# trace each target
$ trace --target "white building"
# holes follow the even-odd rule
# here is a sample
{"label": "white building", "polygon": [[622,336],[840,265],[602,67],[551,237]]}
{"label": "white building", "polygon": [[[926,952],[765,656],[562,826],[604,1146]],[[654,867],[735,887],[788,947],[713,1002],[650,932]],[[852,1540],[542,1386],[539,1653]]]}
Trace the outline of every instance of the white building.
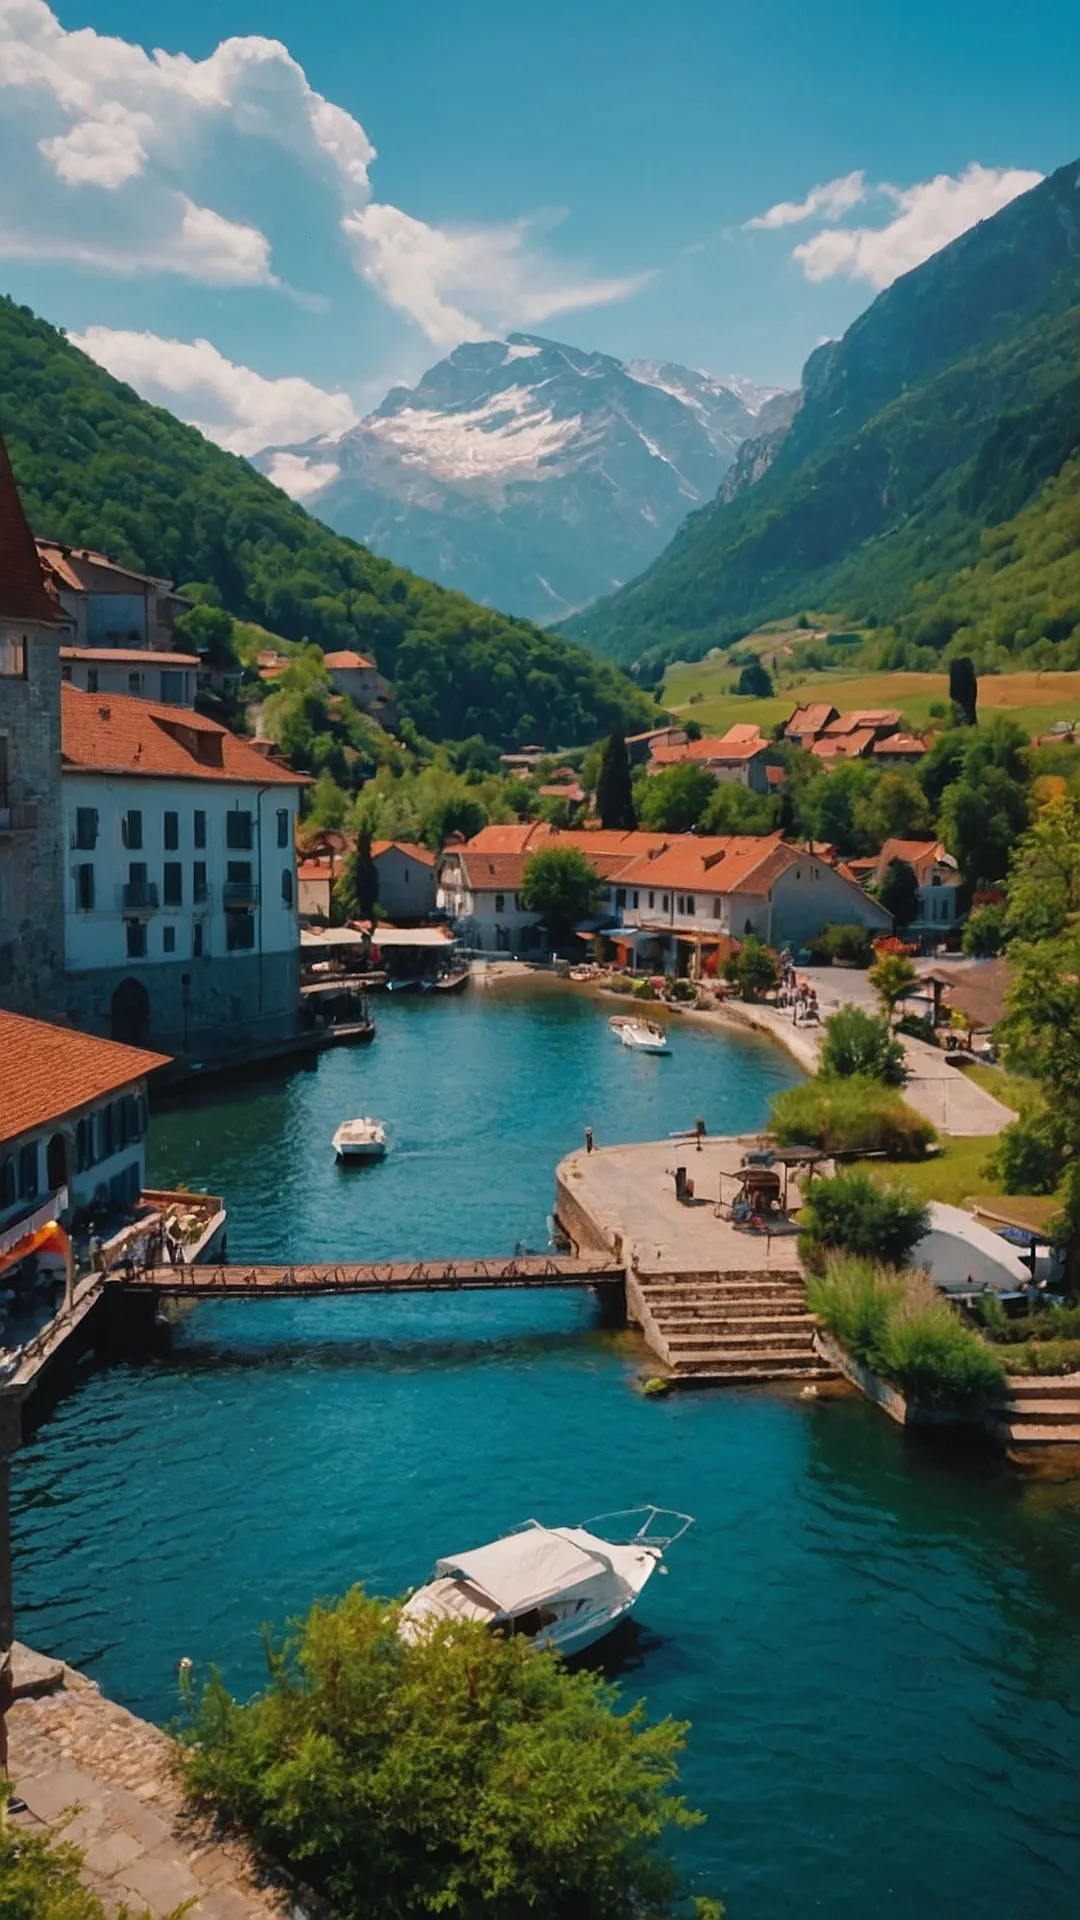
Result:
{"label": "white building", "polygon": [[435,910],[436,896],[435,855],[425,847],[405,841],[377,841],[372,844],[372,856],[378,876],[378,903],[388,920],[394,923],[420,922],[426,919]]}
{"label": "white building", "polygon": [[199,714],[131,698],[85,694],[67,686],[62,698],[63,790],[65,825],[64,919],[68,1009],[73,1022],[137,1045],[152,1041],[171,1053],[210,1053],[253,1041],[283,1038],[295,1031],[299,1004],[299,933],[294,825],[304,778]]}
{"label": "white building", "polygon": [[200,666],[199,656],[185,653],[131,648],[102,649],[62,646],[60,652],[62,681],[88,693],[143,698],[161,704],[193,707],[197,689]]}
{"label": "white building", "polygon": [[911,868],[917,883],[917,910],[914,920],[901,930],[903,934],[931,946],[954,929],[963,917],[960,911],[961,878],[956,860],[940,842],[894,839],[887,841],[874,859],[856,860],[849,863],[863,887],[876,889],[880,886],[891,864],[897,860]]}

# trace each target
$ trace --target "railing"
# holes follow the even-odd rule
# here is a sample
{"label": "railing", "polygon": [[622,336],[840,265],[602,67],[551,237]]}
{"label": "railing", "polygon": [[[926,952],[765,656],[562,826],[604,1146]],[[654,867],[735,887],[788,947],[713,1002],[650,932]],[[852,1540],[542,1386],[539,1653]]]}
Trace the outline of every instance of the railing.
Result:
{"label": "railing", "polygon": [[156,911],[159,906],[159,888],[156,882],[144,881],[129,881],[120,885],[118,889],[118,903],[122,911],[128,912],[141,911]]}
{"label": "railing", "polygon": [[222,888],[223,905],[227,908],[254,907],[258,904],[259,888],[256,882],[248,882],[226,881]]}

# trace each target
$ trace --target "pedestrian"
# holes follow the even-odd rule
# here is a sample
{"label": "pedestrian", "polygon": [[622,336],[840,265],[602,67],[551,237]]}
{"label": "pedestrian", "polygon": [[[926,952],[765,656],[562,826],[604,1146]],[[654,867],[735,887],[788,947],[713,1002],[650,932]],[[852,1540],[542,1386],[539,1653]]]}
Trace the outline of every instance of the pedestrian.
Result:
{"label": "pedestrian", "polygon": [[587,1154],[591,1154],[594,1149],[594,1132],[592,1126],[587,1126],[585,1130],[585,1141]]}

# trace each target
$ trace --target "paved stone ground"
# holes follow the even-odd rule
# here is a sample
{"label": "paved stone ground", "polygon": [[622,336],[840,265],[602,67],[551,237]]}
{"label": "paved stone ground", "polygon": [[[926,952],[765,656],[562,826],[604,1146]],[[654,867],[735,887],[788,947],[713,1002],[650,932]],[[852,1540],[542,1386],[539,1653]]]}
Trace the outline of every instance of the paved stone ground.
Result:
{"label": "paved stone ground", "polygon": [[84,1879],[112,1913],[122,1906],[161,1920],[186,1902],[193,1920],[280,1920],[303,1911],[282,1885],[276,1884],[246,1847],[233,1841],[221,1842],[205,1824],[190,1818],[169,1769],[170,1743],[165,1734],[103,1697],[95,1684],[77,1672],[17,1647],[15,1661],[16,1701],[8,1717],[13,1792],[26,1803],[27,1813],[12,1816],[19,1824],[48,1828],[83,1849]]}

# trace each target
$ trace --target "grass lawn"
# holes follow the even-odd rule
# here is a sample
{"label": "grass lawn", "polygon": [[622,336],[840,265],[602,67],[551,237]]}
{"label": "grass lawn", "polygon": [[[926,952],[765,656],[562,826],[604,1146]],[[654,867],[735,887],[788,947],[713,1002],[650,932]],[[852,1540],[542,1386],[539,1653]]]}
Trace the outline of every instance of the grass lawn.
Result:
{"label": "grass lawn", "polygon": [[964,1075],[1017,1114],[1024,1114],[1041,1103],[1041,1091],[1036,1081],[991,1065],[977,1065],[963,1068]]}
{"label": "grass lawn", "polygon": [[[738,676],[723,657],[672,666],[664,682],[663,704],[698,721],[707,733],[721,733],[737,721],[756,722],[765,732],[789,715],[794,705],[828,701],[840,708],[899,707],[905,722],[916,730],[927,727],[931,705],[949,703],[947,674],[915,673],[850,674],[841,669],[819,672],[800,679],[796,673],[781,675],[786,683],[773,699],[750,699],[733,693]],[[1032,735],[1047,731],[1055,720],[1080,718],[1080,671],[986,675],[979,680],[979,715],[1006,710]]]}
{"label": "grass lawn", "polygon": [[[855,1163],[879,1184],[903,1184],[916,1192],[923,1201],[962,1206],[978,1202],[1036,1230],[1043,1230],[1048,1219],[1058,1211],[1061,1203],[1056,1197],[1040,1195],[1007,1195],[985,1170],[994,1146],[992,1137],[942,1136],[940,1140],[941,1152],[921,1162],[870,1160]],[[995,1086],[988,1089],[1004,1100],[1004,1092]]]}

